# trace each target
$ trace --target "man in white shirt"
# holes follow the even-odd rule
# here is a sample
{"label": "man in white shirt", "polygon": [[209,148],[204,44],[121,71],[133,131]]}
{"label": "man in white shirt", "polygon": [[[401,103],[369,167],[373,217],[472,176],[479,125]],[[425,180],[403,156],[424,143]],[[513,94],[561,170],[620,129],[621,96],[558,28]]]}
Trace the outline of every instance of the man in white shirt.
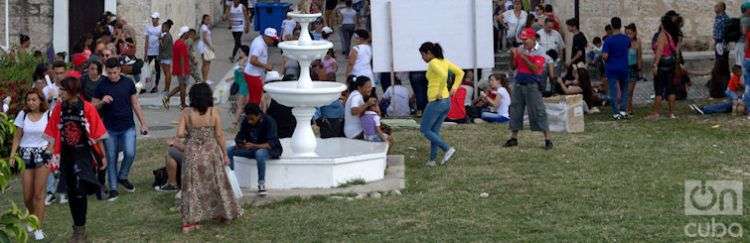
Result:
{"label": "man in white shirt", "polygon": [[537,33],[539,36],[539,43],[545,53],[550,50],[554,50],[558,53],[563,53],[562,51],[564,47],[564,42],[559,32],[553,29],[554,24],[553,20],[548,18],[549,19],[545,19],[545,24],[543,29],[538,31]]}
{"label": "man in white shirt", "polygon": [[[161,72],[160,63],[158,59],[160,48],[159,44],[162,31],[162,28],[159,22],[160,20],[160,15],[157,11],[151,14],[151,25],[147,25],[145,28],[144,57],[143,59],[146,64],[150,64],[153,60],[157,62],[154,66],[156,74],[154,81],[157,86],[160,80]],[[154,87],[154,89],[158,88],[158,87]]]}
{"label": "man in white shirt", "polygon": [[266,71],[272,71],[273,69],[268,60],[268,45],[273,46],[279,39],[277,32],[274,28],[266,28],[263,33],[263,35],[258,36],[251,42],[250,49],[250,58],[248,58],[248,62],[245,66],[244,71],[245,79],[248,84],[249,96],[249,103],[260,105],[263,92],[263,79]]}

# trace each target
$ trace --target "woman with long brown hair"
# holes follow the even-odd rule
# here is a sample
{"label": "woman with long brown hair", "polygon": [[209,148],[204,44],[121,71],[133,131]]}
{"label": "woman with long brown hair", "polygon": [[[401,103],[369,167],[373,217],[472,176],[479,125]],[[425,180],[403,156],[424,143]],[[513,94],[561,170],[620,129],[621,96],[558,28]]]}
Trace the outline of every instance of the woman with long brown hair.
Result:
{"label": "woman with long brown hair", "polygon": [[[25,169],[21,175],[24,204],[30,213],[39,219],[39,226],[34,230],[28,228],[27,230],[33,233],[35,240],[43,240],[46,234],[40,229],[45,216],[45,207],[44,203],[45,191],[49,169],[48,164],[49,158],[43,155],[49,143],[43,137],[44,130],[47,125],[48,115],[48,105],[40,89],[35,88],[24,94],[25,104],[23,109],[17,116],[14,123],[17,128],[13,140],[9,160],[12,167],[17,162],[24,163]],[[18,153],[19,157],[15,157]]]}
{"label": "woman with long brown hair", "polygon": [[640,78],[640,72],[642,69],[643,64],[642,47],[640,39],[638,37],[638,33],[636,25],[633,22],[625,27],[625,31],[627,36],[631,38],[631,46],[628,52],[628,61],[630,73],[629,74],[628,101],[627,110],[628,114],[633,114],[633,107],[632,102],[636,83]]}

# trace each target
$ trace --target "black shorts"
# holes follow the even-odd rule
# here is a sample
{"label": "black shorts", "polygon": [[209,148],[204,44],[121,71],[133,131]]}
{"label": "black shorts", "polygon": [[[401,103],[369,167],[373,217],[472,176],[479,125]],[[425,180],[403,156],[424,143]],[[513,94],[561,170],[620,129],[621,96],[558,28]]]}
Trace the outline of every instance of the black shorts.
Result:
{"label": "black shorts", "polygon": [[24,161],[26,169],[35,169],[43,166],[48,163],[47,159],[44,156],[46,149],[45,147],[41,147],[37,148],[33,147],[21,147],[19,153],[20,151],[20,158]]}
{"label": "black shorts", "polygon": [[675,95],[677,90],[674,80],[675,68],[675,64],[674,59],[662,58],[659,63],[656,75],[654,79],[654,90],[655,96],[663,97],[667,97],[671,95]]}

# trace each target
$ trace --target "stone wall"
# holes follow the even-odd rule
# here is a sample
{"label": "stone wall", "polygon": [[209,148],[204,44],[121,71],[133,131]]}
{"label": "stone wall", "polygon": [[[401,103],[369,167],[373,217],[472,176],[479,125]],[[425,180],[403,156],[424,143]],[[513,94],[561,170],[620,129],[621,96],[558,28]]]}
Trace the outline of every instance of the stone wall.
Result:
{"label": "stone wall", "polygon": [[198,30],[202,14],[208,14],[212,16],[215,23],[221,16],[223,9],[218,3],[218,1],[196,0],[119,0],[117,6],[117,14],[126,19],[139,35],[136,40],[138,47],[138,56],[142,56],[144,38],[142,34],[146,26],[150,24],[150,16],[152,12],[160,12],[162,22],[170,19],[175,23],[171,31],[172,35],[176,40],[180,26],[187,26]]}
{"label": "stone wall", "polygon": [[[138,34],[142,34],[146,24],[150,23],[150,16],[153,11],[160,12],[163,20],[171,19],[176,23],[172,31],[175,36],[180,26],[184,25],[196,29],[203,14],[213,15],[215,21],[220,19],[223,10],[218,1],[210,0],[117,0],[117,14],[125,18],[135,29]],[[53,34],[53,0],[10,0],[10,33],[11,45],[18,43],[18,33],[30,35],[33,49],[44,49],[51,43]],[[4,1],[0,0],[0,37],[0,43],[5,44],[4,35]],[[143,37],[139,35],[137,40],[139,53],[143,51]]]}
{"label": "stone wall", "polygon": [[[53,18],[52,0],[9,0],[10,10],[10,32],[9,30],[11,46],[17,44],[19,40],[18,35],[23,34],[28,35],[31,39],[31,44],[34,49],[41,49],[45,48],[51,43],[52,37],[52,16]],[[5,5],[5,1],[0,1],[0,45],[5,45],[5,17],[4,13]]]}
{"label": "stone wall", "polygon": [[[618,16],[623,20],[623,26],[634,22],[638,28],[640,37],[649,42],[651,37],[656,31],[659,26],[659,18],[669,10],[675,10],[684,17],[685,23],[683,30],[686,38],[685,43],[687,49],[697,51],[708,50],[712,41],[714,13],[713,6],[720,0],[586,0],[580,0],[580,20],[581,29],[590,41],[596,36],[601,36],[605,35],[604,28],[609,22],[611,17]],[[555,10],[563,22],[567,19],[574,17],[574,9],[573,0],[554,0],[550,2],[555,6]],[[724,0],[727,5],[727,12],[732,18],[740,15],[739,8],[743,0]]]}

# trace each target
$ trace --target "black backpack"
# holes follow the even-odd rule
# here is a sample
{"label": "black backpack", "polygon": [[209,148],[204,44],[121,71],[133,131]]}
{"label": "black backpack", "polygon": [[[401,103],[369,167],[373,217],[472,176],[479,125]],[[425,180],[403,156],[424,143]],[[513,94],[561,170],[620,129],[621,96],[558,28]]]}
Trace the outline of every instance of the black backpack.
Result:
{"label": "black backpack", "polygon": [[742,37],[741,22],[740,18],[729,18],[725,24],[724,34],[723,39],[724,37],[725,42],[735,42],[739,41]]}

